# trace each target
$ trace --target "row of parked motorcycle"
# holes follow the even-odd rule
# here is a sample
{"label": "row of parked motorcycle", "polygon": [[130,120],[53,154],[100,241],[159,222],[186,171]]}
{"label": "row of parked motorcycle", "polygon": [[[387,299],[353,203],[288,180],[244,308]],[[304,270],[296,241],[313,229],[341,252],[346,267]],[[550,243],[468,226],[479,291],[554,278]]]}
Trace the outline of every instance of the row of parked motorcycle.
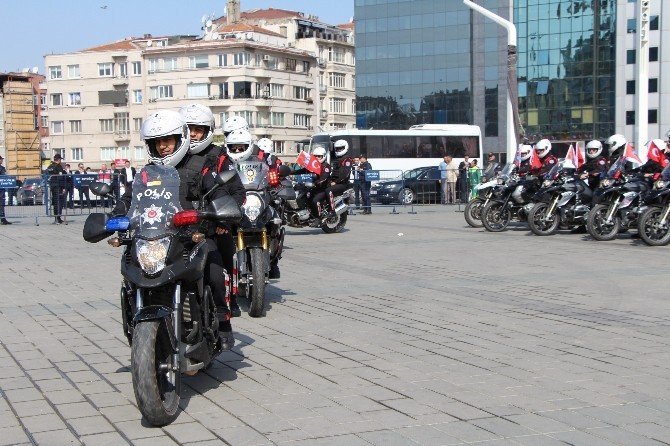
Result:
{"label": "row of parked motorcycle", "polygon": [[592,190],[584,180],[575,175],[575,170],[571,163],[559,162],[545,176],[519,176],[515,164],[507,164],[497,176],[484,182],[477,186],[478,195],[468,203],[465,209],[465,220],[471,227],[482,227],[491,232],[504,231],[512,221],[526,222],[533,233],[539,236],[549,236],[557,233],[558,229],[579,230],[585,228],[594,240],[607,241],[616,238],[618,234],[634,230],[647,245],[660,246],[670,244],[670,166],[666,167],[662,173],[649,177],[625,169],[626,159],[622,157],[610,166],[596,189]]}

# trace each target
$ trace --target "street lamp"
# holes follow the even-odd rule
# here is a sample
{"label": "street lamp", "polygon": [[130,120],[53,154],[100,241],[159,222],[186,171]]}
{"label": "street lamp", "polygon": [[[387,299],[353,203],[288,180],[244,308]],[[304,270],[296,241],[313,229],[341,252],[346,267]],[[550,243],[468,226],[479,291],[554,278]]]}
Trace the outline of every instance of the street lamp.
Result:
{"label": "street lamp", "polygon": [[517,31],[515,25],[511,22],[495,14],[470,0],[463,0],[463,3],[468,7],[490,19],[496,23],[506,28],[508,35],[508,44],[507,53],[508,57],[507,100],[507,158],[508,162],[514,159],[517,149],[518,134],[520,130],[520,121],[518,111],[518,88],[516,72],[517,58]]}

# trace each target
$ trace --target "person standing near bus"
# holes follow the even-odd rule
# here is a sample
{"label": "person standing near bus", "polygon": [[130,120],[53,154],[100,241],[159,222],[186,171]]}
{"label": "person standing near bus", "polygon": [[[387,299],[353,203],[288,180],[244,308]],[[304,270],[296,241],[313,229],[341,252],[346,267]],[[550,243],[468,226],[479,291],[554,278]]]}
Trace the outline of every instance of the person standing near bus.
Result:
{"label": "person standing near bus", "polygon": [[470,166],[469,157],[468,155],[464,155],[464,161],[460,163],[458,168],[459,172],[458,184],[459,194],[459,199],[462,204],[468,201],[469,191],[469,184],[468,175]]}
{"label": "person standing near bus", "polygon": [[370,196],[371,182],[366,179],[365,174],[365,170],[371,170],[372,168],[371,164],[367,160],[367,156],[364,154],[360,154],[360,165],[358,169],[360,177],[361,185],[361,191],[364,213],[365,214],[371,214],[371,205]]}

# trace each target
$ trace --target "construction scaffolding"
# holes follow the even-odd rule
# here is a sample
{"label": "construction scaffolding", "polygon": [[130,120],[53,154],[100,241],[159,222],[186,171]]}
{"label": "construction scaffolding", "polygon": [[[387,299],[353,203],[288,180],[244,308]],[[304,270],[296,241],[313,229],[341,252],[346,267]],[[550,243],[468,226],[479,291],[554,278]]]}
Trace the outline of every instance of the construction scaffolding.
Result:
{"label": "construction scaffolding", "polygon": [[33,85],[28,77],[15,74],[0,74],[0,102],[2,106],[0,112],[1,129],[0,138],[0,146],[4,146],[6,173],[22,178],[41,174],[41,161],[40,138],[36,123],[35,100],[35,94]]}

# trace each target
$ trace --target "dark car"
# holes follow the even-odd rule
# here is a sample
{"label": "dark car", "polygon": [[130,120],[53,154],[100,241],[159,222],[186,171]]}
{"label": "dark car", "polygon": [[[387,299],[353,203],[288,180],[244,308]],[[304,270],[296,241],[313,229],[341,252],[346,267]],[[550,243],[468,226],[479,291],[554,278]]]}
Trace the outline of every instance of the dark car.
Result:
{"label": "dark car", "polygon": [[17,189],[16,198],[18,205],[27,205],[44,204],[44,183],[41,177],[35,177],[33,178],[26,178],[21,186]]}
{"label": "dark car", "polygon": [[402,178],[380,181],[374,184],[371,189],[371,198],[384,204],[396,203],[407,204],[419,202],[439,203],[441,198],[440,179],[440,172],[438,166],[429,166],[412,169],[404,172]]}

